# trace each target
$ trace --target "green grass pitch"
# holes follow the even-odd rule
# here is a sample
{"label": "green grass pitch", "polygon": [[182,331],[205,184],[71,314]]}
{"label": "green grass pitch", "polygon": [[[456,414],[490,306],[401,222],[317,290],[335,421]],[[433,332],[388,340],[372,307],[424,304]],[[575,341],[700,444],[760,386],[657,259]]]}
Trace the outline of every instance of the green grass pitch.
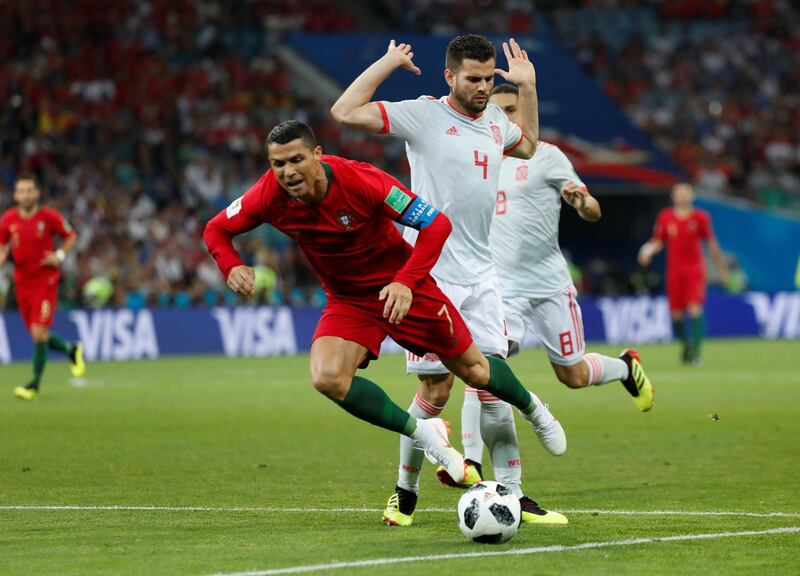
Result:
{"label": "green grass pitch", "polygon": [[[309,383],[307,357],[260,359],[199,358],[91,365],[84,386],[73,386],[64,363],[49,364],[38,401],[18,402],[10,389],[28,380],[28,364],[0,368],[0,574],[170,574],[203,576],[324,565],[326,574],[555,574],[800,574],[800,532],[774,530],[800,527],[800,346],[798,342],[712,341],[706,345],[704,367],[680,366],[676,345],[641,347],[644,365],[657,389],[655,410],[642,415],[617,382],[586,390],[569,390],[555,380],[542,350],[529,350],[510,362],[519,376],[549,404],[568,432],[569,450],[559,459],[545,453],[524,421],[518,418],[526,492],[544,506],[566,511],[570,525],[553,527],[524,526],[511,542],[498,546],[470,544],[459,533],[454,512],[459,492],[441,487],[426,463],[415,526],[405,529],[382,527],[379,515],[394,485],[398,453],[396,436],[350,417],[313,390]],[[416,380],[405,375],[402,357],[390,354],[366,371],[405,407],[413,396]],[[446,412],[457,440],[462,389],[458,383]],[[486,552],[497,555],[388,563],[389,559]],[[361,560],[380,560],[368,566],[329,566]],[[725,533],[730,536],[701,539],[696,535]],[[619,350],[595,346],[589,349],[615,354]],[[681,512],[728,512],[706,516]],[[637,538],[679,538],[642,542]],[[505,554],[525,548],[528,554]],[[89,507],[132,507],[113,510]]]}

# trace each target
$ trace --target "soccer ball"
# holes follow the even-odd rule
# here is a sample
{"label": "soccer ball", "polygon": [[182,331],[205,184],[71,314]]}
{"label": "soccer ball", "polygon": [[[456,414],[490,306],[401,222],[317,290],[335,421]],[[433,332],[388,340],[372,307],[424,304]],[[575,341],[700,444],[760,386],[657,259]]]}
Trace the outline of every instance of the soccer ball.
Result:
{"label": "soccer ball", "polygon": [[485,543],[499,543],[506,542],[516,534],[519,528],[521,520],[521,513],[520,502],[506,486],[492,481],[482,481],[465,492],[460,499],[457,508],[459,529],[466,537],[474,542]]}

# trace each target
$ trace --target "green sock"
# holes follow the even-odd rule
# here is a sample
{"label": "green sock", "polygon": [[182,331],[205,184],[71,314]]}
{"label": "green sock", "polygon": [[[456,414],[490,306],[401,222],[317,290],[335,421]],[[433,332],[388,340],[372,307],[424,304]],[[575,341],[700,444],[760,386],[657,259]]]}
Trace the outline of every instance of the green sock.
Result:
{"label": "green sock", "polygon": [[50,350],[58,351],[68,355],[72,349],[72,344],[58,335],[51,332],[47,343]]}
{"label": "green sock", "polygon": [[680,341],[686,346],[686,339],[685,326],[683,318],[678,319],[672,319],[672,325],[674,338]]}
{"label": "green sock", "polygon": [[48,351],[48,346],[47,342],[35,342],[33,357],[33,379],[31,383],[31,387],[38,389],[43,372],[47,361]]}
{"label": "green sock", "polygon": [[412,418],[408,413],[393,402],[381,387],[368,379],[358,376],[354,376],[349,391],[340,404],[341,407],[351,414],[374,425],[409,436],[416,430],[416,419]]}
{"label": "green sock", "polygon": [[700,358],[701,346],[705,332],[704,316],[702,314],[696,317],[691,317],[691,337],[693,358]]}
{"label": "green sock", "polygon": [[516,407],[525,414],[530,414],[534,411],[535,407],[530,394],[516,377],[508,364],[504,361],[495,357],[490,356],[486,358],[488,359],[490,368],[490,378],[489,383],[485,389],[490,393]]}

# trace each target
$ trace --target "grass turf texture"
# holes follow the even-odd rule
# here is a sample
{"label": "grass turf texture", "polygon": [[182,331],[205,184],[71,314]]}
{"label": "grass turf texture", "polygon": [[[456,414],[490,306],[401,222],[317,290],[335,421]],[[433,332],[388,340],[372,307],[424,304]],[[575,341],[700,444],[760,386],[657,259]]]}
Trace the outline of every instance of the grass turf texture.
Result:
{"label": "grass turf texture", "polygon": [[[1,367],[0,438],[0,558],[0,574],[213,574],[372,559],[449,553],[494,552],[544,546],[800,526],[800,517],[571,514],[568,527],[524,527],[507,545],[483,546],[467,542],[458,531],[454,510],[460,492],[439,487],[429,463],[424,467],[419,508],[447,508],[453,512],[417,512],[413,528],[400,529],[381,526],[379,512],[287,512],[265,508],[382,508],[395,483],[397,436],[355,420],[313,390],[309,383],[307,357],[263,359],[196,358],[91,365],[85,387],[70,387],[66,363],[49,363],[39,400],[25,403],[12,398],[11,388],[28,380],[28,364]],[[546,507],[561,509],[728,511],[800,513],[797,342],[709,341],[703,367],[680,366],[677,346],[641,347],[644,364],[657,389],[655,410],[639,414],[619,383],[575,392],[556,382],[542,350],[529,350],[510,362],[517,372],[551,407],[568,432],[569,450],[561,459],[546,455],[525,422],[518,418],[526,492]],[[647,543],[595,549],[338,569],[335,574],[393,574],[409,570],[435,571],[437,576],[475,574],[797,574],[799,533],[688,541]],[[416,380],[405,376],[402,356],[385,356],[366,372],[405,407],[412,398]],[[13,505],[256,507],[257,511],[10,510]],[[458,383],[444,415],[451,420],[457,440],[462,390]],[[618,349],[591,347],[611,355]]]}

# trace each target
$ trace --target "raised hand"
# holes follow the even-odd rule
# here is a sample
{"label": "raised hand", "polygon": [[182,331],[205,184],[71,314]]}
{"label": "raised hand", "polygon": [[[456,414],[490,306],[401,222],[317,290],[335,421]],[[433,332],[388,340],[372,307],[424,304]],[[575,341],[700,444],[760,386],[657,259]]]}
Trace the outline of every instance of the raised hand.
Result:
{"label": "raised hand", "polygon": [[501,69],[495,69],[495,73],[507,81],[515,84],[519,86],[524,85],[536,85],[536,76],[535,69],[527,54],[512,37],[508,42],[503,42],[503,50],[508,63],[508,72]]}
{"label": "raised hand", "polygon": [[397,67],[407,70],[417,75],[421,75],[421,71],[413,62],[414,53],[410,44],[403,43],[396,45],[395,40],[392,38],[387,49],[387,55],[393,59]]}

